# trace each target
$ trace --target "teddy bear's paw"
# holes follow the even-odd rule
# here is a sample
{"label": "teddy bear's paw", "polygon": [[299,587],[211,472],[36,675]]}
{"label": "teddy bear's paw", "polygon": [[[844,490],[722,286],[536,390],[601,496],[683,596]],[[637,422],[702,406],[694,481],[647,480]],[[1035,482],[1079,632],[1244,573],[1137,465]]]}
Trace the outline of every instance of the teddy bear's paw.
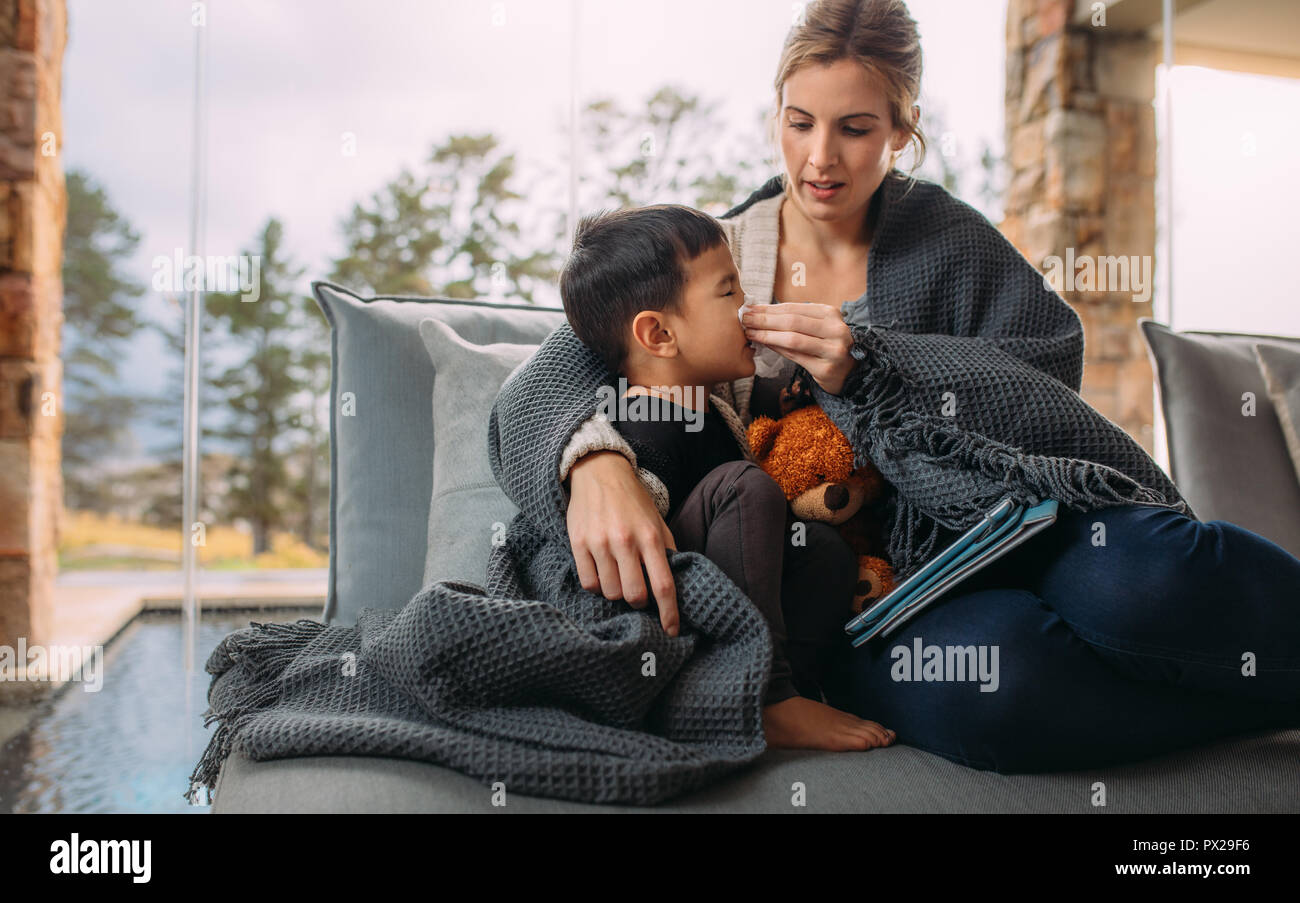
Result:
{"label": "teddy bear's paw", "polygon": [[863,506],[871,505],[881,499],[885,493],[886,482],[882,474],[872,463],[868,463],[854,471],[852,477],[862,486]]}
{"label": "teddy bear's paw", "polygon": [[858,579],[852,605],[853,613],[860,613],[870,604],[885,596],[896,587],[895,573],[891,565],[884,559],[874,556],[860,556]]}

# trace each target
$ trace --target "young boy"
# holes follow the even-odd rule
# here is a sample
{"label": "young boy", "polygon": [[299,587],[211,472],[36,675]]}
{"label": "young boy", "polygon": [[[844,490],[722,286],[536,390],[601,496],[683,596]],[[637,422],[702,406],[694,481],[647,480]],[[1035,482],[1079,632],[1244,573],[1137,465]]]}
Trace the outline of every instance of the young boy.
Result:
{"label": "young boy", "polygon": [[616,404],[605,404],[606,415],[627,440],[679,551],[697,551],[713,561],[754,603],[770,626],[774,649],[771,678],[764,704],[764,729],[769,746],[859,750],[892,743],[893,732],[824,704],[816,680],[818,654],[842,629],[851,596],[828,592],[818,573],[818,531],[808,530],[808,545],[799,548],[801,573],[786,581],[789,511],[782,489],[746,455],[744,429],[737,414],[726,404],[710,404],[712,386],[755,374],[754,351],[737,317],[744,297],[724,233],[716,221],[702,212],[678,205],[657,205],[584,217],[578,225],[573,250],[561,276],[560,288],[567,319],[578,338],[601,357],[620,381]]}

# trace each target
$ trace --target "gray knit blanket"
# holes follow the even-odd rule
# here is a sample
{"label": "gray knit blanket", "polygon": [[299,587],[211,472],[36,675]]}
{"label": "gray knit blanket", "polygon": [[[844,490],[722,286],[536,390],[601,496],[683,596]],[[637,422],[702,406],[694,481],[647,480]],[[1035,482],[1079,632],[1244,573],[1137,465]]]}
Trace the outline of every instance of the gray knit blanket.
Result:
{"label": "gray knit blanket", "polygon": [[[511,793],[599,803],[653,804],[698,789],[763,753],[762,707],[771,667],[772,647],[768,626],[754,605],[714,563],[697,552],[669,552],[682,627],[676,639],[662,631],[655,608],[639,611],[581,588],[565,528],[567,499],[557,480],[560,455],[568,438],[594,410],[573,396],[596,400],[594,388],[609,377],[596,355],[573,361],[573,334],[566,326],[543,341],[529,368],[568,386],[560,393],[541,391],[525,405],[546,420],[544,433],[523,444],[501,442],[496,425],[502,398],[491,416],[489,458],[499,483],[512,486],[523,457],[543,462],[553,478],[514,498],[522,509],[489,559],[486,587],[444,580],[425,587],[400,611],[364,608],[355,627],[331,626],[304,619],[292,624],[256,624],[223,637],[205,665],[212,676],[204,725],[218,724],[185,790],[191,800],[200,786],[213,790],[222,763],[234,749],[255,760],[318,755],[392,756],[446,765]],[[501,389],[508,404],[517,404],[525,384],[516,378]]]}
{"label": "gray knit blanket", "polygon": [[[868,294],[844,312],[855,341],[851,353],[859,363],[838,396],[825,392],[797,366],[796,375],[850,440],[860,464],[873,461],[893,489],[886,507],[889,560],[904,579],[1008,495],[1025,505],[1051,498],[1080,513],[1120,505],[1154,505],[1196,516],[1171,480],[1138,442],[1081,398],[1084,335],[1079,315],[1046,285],[1041,274],[980,214],[933,183],[890,176],[876,197],[878,219],[868,265]],[[780,191],[779,180],[772,179],[739,208]]]}
{"label": "gray knit blanket", "polygon": [[[615,382],[600,360],[562,324],[502,389],[491,414],[488,453],[497,482],[521,511],[490,558],[485,587],[446,581],[426,586],[399,612],[365,609],[354,628],[303,620],[288,625],[253,624],[224,638],[206,662],[213,679],[204,723],[218,725],[187,789],[213,786],[223,758],[236,748],[255,760],[327,754],[408,757],[448,766],[511,792],[593,802],[652,804],[695,789],[755,759],[765,748],[760,715],[771,663],[771,637],[757,609],[713,563],[697,553],[669,551],[683,627],[678,639],[664,635],[653,607],[640,612],[581,588],[567,538],[567,491],[558,481],[559,458],[572,433],[596,411],[599,387]],[[1052,496],[1067,508],[1084,511],[1125,504],[1162,505],[1192,514],[1174,486],[1141,446],[1080,398],[1083,338],[1079,317],[1044,285],[1042,278],[983,217],[935,185],[889,177],[877,196],[867,295],[847,311],[859,364],[838,397],[814,387],[811,393],[850,438],[861,462],[872,460],[892,486],[886,507],[889,558],[904,578],[1006,495],[1027,503]],[[774,179],[727,216],[780,189]]]}

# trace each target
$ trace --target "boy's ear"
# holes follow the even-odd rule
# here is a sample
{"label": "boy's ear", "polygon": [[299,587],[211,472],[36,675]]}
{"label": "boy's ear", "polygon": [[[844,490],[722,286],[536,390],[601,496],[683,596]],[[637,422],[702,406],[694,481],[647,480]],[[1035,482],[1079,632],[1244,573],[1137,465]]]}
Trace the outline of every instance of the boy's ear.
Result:
{"label": "boy's ear", "polygon": [[645,310],[638,313],[632,323],[632,330],[635,342],[649,353],[656,356],[664,356],[663,351],[666,346],[675,342],[675,338],[669,333],[662,311]]}

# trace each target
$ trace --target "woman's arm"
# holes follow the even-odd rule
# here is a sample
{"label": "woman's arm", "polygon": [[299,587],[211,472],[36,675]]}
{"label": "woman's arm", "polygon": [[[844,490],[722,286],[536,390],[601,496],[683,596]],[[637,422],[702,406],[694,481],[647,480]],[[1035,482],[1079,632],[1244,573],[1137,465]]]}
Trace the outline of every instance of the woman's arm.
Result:
{"label": "woman's arm", "polygon": [[649,580],[665,631],[676,636],[678,624],[674,582],[664,548],[676,548],[654,500],[634,471],[634,456],[598,451],[571,465],[567,488],[559,474],[566,447],[579,428],[595,414],[600,400],[598,389],[615,381],[599,356],[583,345],[566,322],[546,337],[536,353],[501,387],[489,418],[488,458],[499,486],[527,518],[552,538],[570,542],[582,587],[642,609],[649,602],[642,566]]}
{"label": "woman's arm", "polygon": [[881,238],[869,279],[875,281],[869,309],[856,310],[853,325],[840,322],[825,305],[779,305],[757,312],[751,338],[779,347],[806,371],[812,396],[850,439],[860,463],[873,462],[908,501],[906,523],[900,516],[892,548],[914,548],[907,536],[925,527],[921,514],[952,529],[962,529],[1009,492],[1022,502],[1050,496],[1080,511],[1106,504],[1163,504],[1189,511],[1174,485],[1138,443],[1082,400],[1083,330],[1078,314],[1046,285],[1042,277],[990,223],[951,203],[936,213],[923,205],[915,219]]}
{"label": "woman's arm", "polygon": [[580,342],[567,324],[561,324],[542,342],[537,352],[511,375],[499,391],[489,418],[489,458],[494,475],[503,491],[530,521],[555,538],[565,537],[564,516],[568,501],[557,476],[561,452],[582,423],[595,413],[598,389],[612,380],[601,359]]}
{"label": "woman's arm", "polygon": [[[942,270],[944,276],[930,289],[940,296],[956,281],[962,288],[948,296],[952,303],[929,305],[931,310],[944,311],[943,322],[926,323],[905,332],[946,334],[953,337],[978,339],[977,344],[995,347],[1059,381],[1078,394],[1081,388],[1084,360],[1084,335],[1082,321],[1073,307],[1047,285],[1042,274],[988,221],[967,211],[966,228],[959,230],[963,239]],[[954,265],[965,271],[958,274],[947,272]]]}
{"label": "woman's arm", "polygon": [[1196,517],[1169,478],[1134,439],[1086,403],[1076,391],[983,338],[906,334],[873,325],[852,327],[856,367],[838,396],[813,383],[812,396],[852,442],[858,466],[871,461],[898,493],[887,555],[904,580],[950,540],[941,529],[961,532],[1008,496],[1025,506],[1050,497],[1076,512],[1129,504],[1161,505]]}
{"label": "woman's arm", "polygon": [[[934,417],[934,427],[949,425],[1037,455],[1083,458],[1117,470],[1175,500],[1178,496],[1172,484],[1146,452],[1116,425],[1107,421],[1081,399],[1084,339],[1080,316],[996,228],[964,205],[949,201],[946,229],[900,243],[891,261],[877,273],[896,290],[874,303],[870,322],[850,324],[850,354],[855,362],[839,391],[817,396],[860,432],[855,448],[868,456],[866,422],[894,426],[902,417],[880,418],[886,384],[892,386],[890,405],[919,417]],[[1079,434],[1095,428],[1099,419],[1104,425],[1094,447],[1080,447]],[[920,279],[899,279],[904,272],[920,274]]]}
{"label": "woman's arm", "polygon": [[[652,471],[639,466],[635,451],[618,430],[601,413],[595,413],[576,429],[562,451],[558,471],[558,478],[561,483],[566,483],[575,464],[586,455],[602,450],[617,451],[625,457],[662,514],[666,513],[668,505],[667,492],[662,482]],[[500,405],[506,421],[496,420],[490,426],[493,442],[497,442],[501,433],[518,423],[505,412],[509,406],[528,396],[527,384],[537,376],[529,371],[534,364],[530,361],[524,365],[516,376],[525,381],[520,392],[503,399],[500,393],[494,404],[494,413]],[[507,495],[514,499],[512,491],[507,489]]]}
{"label": "woman's arm", "polygon": [[[853,356],[858,363],[838,396],[813,385],[812,394],[850,439],[860,462],[873,461],[891,483],[906,485],[913,504],[954,529],[973,495],[992,500],[1017,484],[1023,496],[1052,497],[1082,506],[1103,496],[1115,503],[1182,503],[1174,484],[1135,440],[1085,402],[1075,389],[1001,348],[998,341],[982,337],[907,334],[876,325],[852,326]],[[907,479],[917,460],[963,471],[950,482],[923,486]],[[957,445],[978,447],[974,469],[957,459]],[[1037,473],[1027,469],[1018,452],[1029,454]],[[1041,474],[1053,470],[1061,477],[1048,485]],[[1066,465],[1070,460],[1091,462],[1086,469]]]}
{"label": "woman's arm", "polygon": [[617,451],[627,458],[635,469],[637,462],[635,452],[628,443],[611,423],[599,414],[595,414],[578,428],[562,452],[558,474],[560,481],[567,480],[570,472],[579,459],[592,452],[602,450]]}

